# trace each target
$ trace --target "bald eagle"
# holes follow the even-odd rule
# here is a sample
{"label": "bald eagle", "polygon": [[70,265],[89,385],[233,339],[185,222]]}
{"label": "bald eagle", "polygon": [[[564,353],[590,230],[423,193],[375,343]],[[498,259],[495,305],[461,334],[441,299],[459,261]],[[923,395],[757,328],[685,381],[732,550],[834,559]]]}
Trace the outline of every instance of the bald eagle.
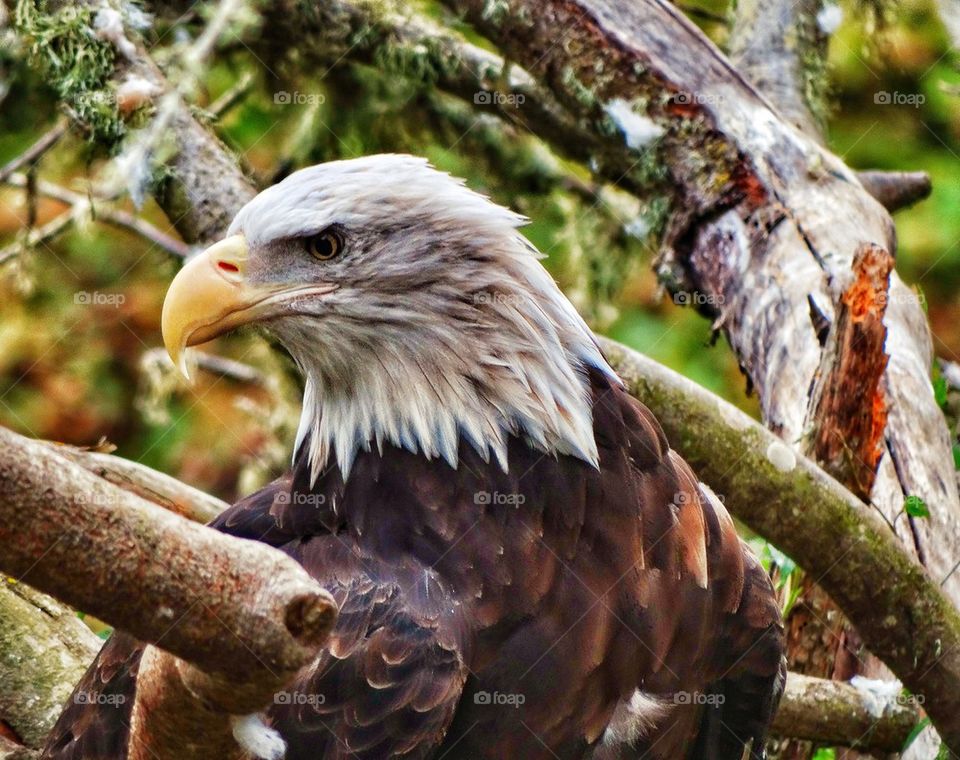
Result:
{"label": "bald eagle", "polygon": [[[287,760],[350,758],[709,758],[719,760],[762,757],[765,734],[784,682],[783,628],[771,582],[741,541],[726,510],[673,450],[650,411],[628,395],[584,322],[542,266],[536,249],[517,231],[524,220],[414,156],[380,155],[307,167],[258,195],[237,214],[225,238],[188,262],[173,281],[163,306],[162,331],[170,356],[182,363],[184,349],[243,325],[258,324],[282,343],[305,376],[303,407],[291,471],[218,516],[212,528],[272,545],[300,562],[338,600],[340,616],[321,656],[265,712],[265,721],[283,737]],[[145,645],[119,632],[105,647],[78,688],[89,696],[68,706],[48,741],[46,758],[125,758],[140,655]],[[123,701],[89,698],[97,693],[127,696]]]}

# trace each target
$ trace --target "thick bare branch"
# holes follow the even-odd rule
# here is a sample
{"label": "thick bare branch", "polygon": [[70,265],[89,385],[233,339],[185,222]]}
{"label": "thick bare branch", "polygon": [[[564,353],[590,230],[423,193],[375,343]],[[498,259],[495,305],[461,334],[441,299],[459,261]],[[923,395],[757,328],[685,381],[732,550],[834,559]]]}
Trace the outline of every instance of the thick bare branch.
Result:
{"label": "thick bare branch", "polygon": [[148,642],[160,642],[165,649],[213,674],[231,674],[239,684],[261,682],[292,674],[313,659],[335,616],[335,602],[297,563],[264,545],[235,539],[193,523],[102,480],[44,445],[0,428],[0,565],[3,571]]}
{"label": "thick bare branch", "polygon": [[736,13],[729,45],[730,58],[741,74],[772,102],[783,117],[809,136],[819,139],[823,123],[825,107],[823,93],[826,88],[825,61],[828,36],[817,17],[823,6],[823,0],[742,0],[736,4]]}

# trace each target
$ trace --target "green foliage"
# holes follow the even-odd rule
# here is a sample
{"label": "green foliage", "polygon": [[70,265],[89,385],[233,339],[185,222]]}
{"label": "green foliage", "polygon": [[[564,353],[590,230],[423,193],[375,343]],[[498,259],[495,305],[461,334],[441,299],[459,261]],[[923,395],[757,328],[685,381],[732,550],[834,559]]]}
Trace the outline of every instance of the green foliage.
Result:
{"label": "green foliage", "polygon": [[936,376],[932,382],[936,403],[942,408],[946,408],[948,397],[948,387],[946,379],[941,376]]}
{"label": "green foliage", "polygon": [[908,495],[904,502],[904,509],[907,514],[912,517],[925,518],[930,516],[929,508],[923,499],[915,495]]}
{"label": "green foliage", "polygon": [[931,723],[931,722],[929,717],[925,717],[917,723],[908,735],[904,743],[902,750],[904,752],[912,745],[919,736]]}
{"label": "green foliage", "polygon": [[36,66],[44,73],[46,81],[53,87],[59,98],[73,109],[81,121],[91,126],[90,140],[113,146],[123,136],[125,129],[117,109],[115,97],[108,83],[114,67],[116,53],[112,45],[97,36],[92,27],[94,13],[85,5],[67,3],[59,4],[56,10],[50,11],[46,0],[19,0],[16,7],[16,24],[18,29],[29,41],[29,52]]}
{"label": "green foliage", "polygon": [[836,750],[833,748],[818,748],[812,756],[811,760],[835,760],[836,756]]}

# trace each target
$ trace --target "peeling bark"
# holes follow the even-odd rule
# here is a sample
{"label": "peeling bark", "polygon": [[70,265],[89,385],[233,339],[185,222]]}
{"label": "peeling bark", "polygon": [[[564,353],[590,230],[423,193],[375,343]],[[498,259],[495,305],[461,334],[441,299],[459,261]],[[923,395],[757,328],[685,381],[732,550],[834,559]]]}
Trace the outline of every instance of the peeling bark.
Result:
{"label": "peeling bark", "polygon": [[853,282],[840,293],[835,310],[836,317],[822,355],[822,362],[812,394],[812,421],[807,447],[816,461],[861,499],[869,499],[881,454],[887,419],[887,402],[880,384],[889,360],[884,348],[888,332],[884,323],[893,258],[880,246],[865,243],[857,252],[853,261]]}

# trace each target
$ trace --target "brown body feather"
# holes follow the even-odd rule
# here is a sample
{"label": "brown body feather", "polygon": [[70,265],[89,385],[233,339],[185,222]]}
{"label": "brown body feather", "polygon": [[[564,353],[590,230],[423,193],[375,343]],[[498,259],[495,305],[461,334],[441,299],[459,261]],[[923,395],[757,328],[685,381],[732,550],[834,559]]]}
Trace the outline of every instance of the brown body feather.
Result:
{"label": "brown body feather", "polygon": [[[783,681],[782,628],[773,590],[762,568],[741,543],[723,506],[703,492],[689,468],[669,447],[651,412],[596,372],[591,377],[599,470],[574,457],[545,455],[515,437],[509,443],[510,473],[483,461],[470,446],[461,445],[459,468],[396,448],[359,453],[345,484],[336,464],[322,473],[313,488],[304,456],[291,473],[235,505],[213,524],[219,530],[272,544],[298,560],[336,597],[343,609],[322,658],[267,710],[271,721],[288,742],[288,760],[326,758],[613,758],[621,757],[739,759],[744,743],[753,739],[756,758]],[[124,758],[129,708],[134,696],[140,645],[119,633],[108,643],[78,689],[125,694],[126,707],[71,703],[54,729],[44,756],[58,760]],[[645,719],[657,723],[645,736],[610,721],[637,689],[664,702]]]}

